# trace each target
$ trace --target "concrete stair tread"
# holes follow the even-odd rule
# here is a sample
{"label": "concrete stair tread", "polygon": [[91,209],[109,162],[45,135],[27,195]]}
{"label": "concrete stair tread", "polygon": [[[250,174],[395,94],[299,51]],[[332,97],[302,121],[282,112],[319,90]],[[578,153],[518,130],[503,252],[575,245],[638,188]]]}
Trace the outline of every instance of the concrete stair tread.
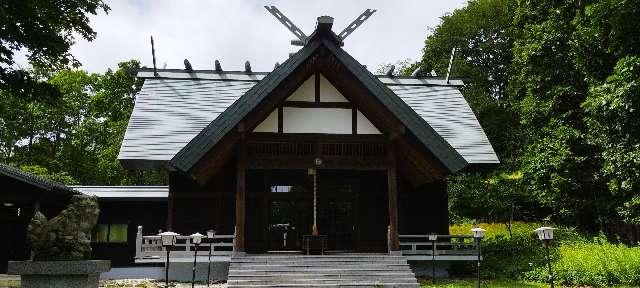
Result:
{"label": "concrete stair tread", "polygon": [[401,256],[392,256],[380,254],[351,254],[347,255],[312,256],[304,255],[265,255],[233,257],[230,263],[228,282],[228,287],[381,287],[418,287],[418,283],[405,258]]}
{"label": "concrete stair tread", "polygon": [[274,288],[279,287],[344,287],[380,287],[411,288],[418,288],[420,284],[406,283],[395,283],[391,282],[387,283],[375,283],[371,282],[367,283],[360,282],[358,283],[353,283],[331,284],[308,284],[304,285],[296,284],[239,284],[237,285],[233,284],[227,285],[228,288],[237,287],[270,287]]}

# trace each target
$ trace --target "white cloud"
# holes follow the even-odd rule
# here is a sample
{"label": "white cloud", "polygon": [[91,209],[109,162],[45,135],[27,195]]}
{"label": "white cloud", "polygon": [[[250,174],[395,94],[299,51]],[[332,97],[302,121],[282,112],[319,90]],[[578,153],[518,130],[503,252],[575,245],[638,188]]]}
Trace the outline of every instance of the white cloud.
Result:
{"label": "white cloud", "polygon": [[270,71],[276,61],[282,63],[296,48],[288,44],[294,36],[264,9],[262,5],[275,5],[308,35],[313,31],[317,16],[326,15],[334,17],[334,31],[339,32],[368,7],[379,10],[345,41],[345,50],[363,64],[374,70],[382,63],[395,62],[406,58],[419,59],[429,27],[435,27],[439,22],[439,17],[464,5],[467,0],[431,1],[412,0],[394,1],[347,1],[343,0],[305,1],[294,0],[262,1],[243,0],[237,1],[211,1],[132,0],[108,2],[112,9],[108,15],[101,14],[91,18],[91,24],[98,34],[93,42],[80,41],[72,47],[72,52],[88,71],[99,72],[115,67],[118,62],[130,59],[137,59],[150,68],[152,64],[149,36],[153,35],[155,40],[157,64],[159,68],[166,62],[168,68],[182,68],[183,59],[188,58],[195,69],[212,69],[214,59],[220,59],[224,70],[243,70],[245,60],[250,60],[254,71]]}

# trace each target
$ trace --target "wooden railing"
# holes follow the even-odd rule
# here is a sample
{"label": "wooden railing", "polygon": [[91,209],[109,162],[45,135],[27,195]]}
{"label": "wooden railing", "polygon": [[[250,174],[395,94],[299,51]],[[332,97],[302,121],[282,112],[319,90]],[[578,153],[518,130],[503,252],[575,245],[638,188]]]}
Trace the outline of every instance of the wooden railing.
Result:
{"label": "wooden railing", "polygon": [[437,235],[437,240],[433,241],[429,240],[429,235],[399,235],[400,241],[400,250],[402,255],[406,256],[411,260],[445,260],[449,261],[456,260],[473,260],[477,259],[478,248],[475,240],[472,235]]}
{"label": "wooden railing", "polygon": [[[136,237],[136,250],[135,259],[152,259],[166,257],[166,248],[162,246],[160,236],[156,235],[143,236],[142,231],[143,227],[139,225]],[[235,235],[216,235],[213,237],[213,241],[209,241],[205,235],[202,242],[198,247],[199,255],[207,255],[211,245],[212,255],[219,256],[232,256],[234,252],[235,242]],[[192,242],[192,238],[188,236],[178,236],[176,240],[176,245],[171,248],[171,257],[181,258],[182,257],[193,257],[196,246]]]}

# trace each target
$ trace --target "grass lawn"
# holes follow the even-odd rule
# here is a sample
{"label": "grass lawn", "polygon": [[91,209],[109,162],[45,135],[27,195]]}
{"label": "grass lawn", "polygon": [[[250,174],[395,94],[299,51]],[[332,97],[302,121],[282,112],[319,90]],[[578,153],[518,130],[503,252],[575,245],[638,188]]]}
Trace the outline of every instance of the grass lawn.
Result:
{"label": "grass lawn", "polygon": [[[520,281],[510,280],[487,280],[481,282],[481,287],[502,288],[537,288],[548,287],[548,285],[543,283],[537,283]],[[476,279],[449,280],[443,280],[441,279],[437,281],[435,285],[431,283],[431,280],[421,280],[421,288],[472,288],[476,287]]]}
{"label": "grass lawn", "polygon": [[20,287],[20,280],[18,279],[13,279],[13,277],[9,278],[0,278],[0,288],[16,288]]}

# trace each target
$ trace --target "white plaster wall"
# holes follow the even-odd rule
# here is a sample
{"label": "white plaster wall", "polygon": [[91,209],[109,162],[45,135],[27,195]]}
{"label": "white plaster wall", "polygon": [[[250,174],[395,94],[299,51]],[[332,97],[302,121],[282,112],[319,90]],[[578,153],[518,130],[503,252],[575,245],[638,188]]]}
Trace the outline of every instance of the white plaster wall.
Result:
{"label": "white plaster wall", "polygon": [[315,102],[315,85],[314,76],[309,77],[299,88],[286,99],[288,101],[296,101]]}
{"label": "white plaster wall", "polygon": [[256,132],[278,132],[278,116],[277,109],[276,109],[262,122],[252,131]]}
{"label": "white plaster wall", "polygon": [[320,75],[320,102],[350,102],[322,75]]}
{"label": "white plaster wall", "polygon": [[310,133],[333,134],[352,134],[352,113],[351,109],[323,108],[302,108],[284,107],[283,116],[283,133]]}
{"label": "white plaster wall", "polygon": [[358,109],[357,114],[357,134],[381,134],[381,133]]}

